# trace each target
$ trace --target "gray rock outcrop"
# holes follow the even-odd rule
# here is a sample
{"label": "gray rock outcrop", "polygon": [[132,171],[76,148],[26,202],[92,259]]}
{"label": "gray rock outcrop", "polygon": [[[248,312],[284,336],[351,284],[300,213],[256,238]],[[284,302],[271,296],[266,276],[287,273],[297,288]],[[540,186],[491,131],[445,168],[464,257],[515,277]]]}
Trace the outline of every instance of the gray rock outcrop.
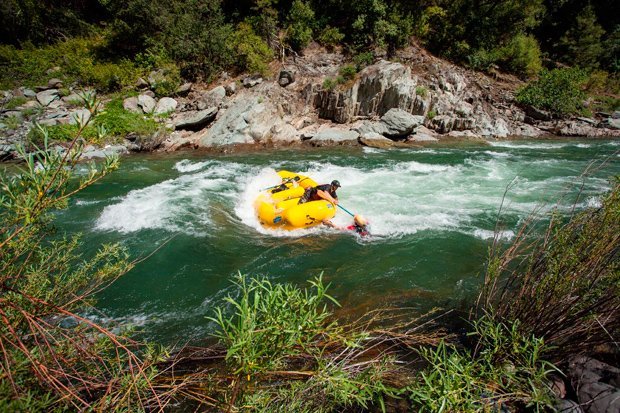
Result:
{"label": "gray rock outcrop", "polygon": [[381,122],[385,127],[385,132],[382,134],[389,137],[405,137],[412,133],[416,127],[424,123],[424,116],[416,116],[404,110],[396,108],[393,108],[386,112],[381,118]]}
{"label": "gray rock outcrop", "polygon": [[310,144],[314,146],[320,146],[338,144],[350,144],[357,143],[357,140],[360,135],[359,133],[353,130],[340,129],[334,128],[327,128],[322,130],[321,130],[312,137]]}
{"label": "gray rock outcrop", "polygon": [[580,404],[586,413],[615,413],[620,411],[620,369],[611,366],[586,356],[577,356],[569,360],[569,375],[572,384],[577,393]]}
{"label": "gray rock outcrop", "polygon": [[216,106],[199,111],[190,111],[179,114],[174,118],[173,123],[175,129],[180,129],[197,131],[202,129],[215,119],[218,109]]}
{"label": "gray rock outcrop", "polygon": [[171,113],[175,110],[178,104],[177,100],[169,97],[162,97],[157,103],[154,109],[154,115],[161,115]]}
{"label": "gray rock outcrop", "polygon": [[142,94],[137,97],[137,105],[141,108],[144,113],[148,114],[152,113],[155,108],[156,104],[156,102],[154,98],[146,94]]}
{"label": "gray rock outcrop", "polygon": [[58,90],[56,89],[49,89],[36,93],[36,97],[39,103],[43,106],[47,106],[51,104],[51,103],[59,98]]}
{"label": "gray rock outcrop", "polygon": [[141,108],[138,104],[138,97],[133,96],[135,97],[130,97],[123,100],[123,108],[127,111],[135,113],[142,113],[142,109]]}

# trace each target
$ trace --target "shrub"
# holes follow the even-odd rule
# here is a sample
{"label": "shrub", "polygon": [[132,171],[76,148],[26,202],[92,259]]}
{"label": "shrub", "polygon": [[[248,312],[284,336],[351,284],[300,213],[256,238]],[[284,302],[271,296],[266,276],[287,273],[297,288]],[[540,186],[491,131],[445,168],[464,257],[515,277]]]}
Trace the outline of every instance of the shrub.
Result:
{"label": "shrub", "polygon": [[245,23],[240,23],[232,37],[230,47],[233,51],[235,64],[238,70],[265,75],[268,71],[268,65],[274,56],[272,51],[262,38],[257,35],[249,24]]}
{"label": "shrub", "polygon": [[357,72],[361,71],[364,67],[371,65],[374,61],[374,53],[370,51],[366,52],[360,53],[354,56],[352,60],[355,65]]}
{"label": "shrub", "polygon": [[346,66],[342,66],[339,70],[339,74],[345,81],[349,81],[354,79],[357,73],[357,70],[355,66],[351,65],[344,65]]}
{"label": "shrub", "polygon": [[307,46],[312,39],[312,28],[315,24],[315,13],[309,3],[299,0],[295,0],[292,5],[288,15],[287,37],[287,41],[294,50],[300,51]]}
{"label": "shrub", "polygon": [[95,126],[102,126],[106,129],[107,133],[113,136],[125,136],[130,133],[135,133],[141,136],[147,136],[151,135],[157,131],[160,125],[148,116],[127,111],[123,107],[123,101],[120,97],[114,99],[107,103],[103,111],[97,115],[94,121]]}
{"label": "shrub", "polygon": [[427,96],[428,92],[427,88],[423,86],[417,86],[416,89],[416,95],[418,95],[422,98],[424,99]]}
{"label": "shrub", "polygon": [[339,29],[328,25],[321,32],[317,39],[318,42],[325,47],[329,51],[334,51],[335,47],[339,46],[344,39],[345,35],[341,33]]}
{"label": "shrub", "polygon": [[489,71],[495,64],[499,60],[499,56],[497,51],[490,51],[483,49],[478,49],[472,53],[467,55],[467,65],[471,68],[475,70],[484,71]]}
{"label": "shrub", "polygon": [[586,78],[585,71],[574,68],[561,68],[563,69],[543,70],[540,75],[539,79],[529,83],[517,91],[516,97],[516,101],[522,104],[535,106],[539,108],[548,110],[558,115],[568,115],[578,113],[582,108],[582,103],[586,96],[582,88]]}
{"label": "shrub", "polygon": [[530,35],[518,34],[512,38],[507,45],[500,49],[500,64],[509,71],[518,75],[524,78],[532,77],[538,74],[542,68],[541,53],[539,45],[536,39]]}
{"label": "shrub", "polygon": [[585,210],[575,215],[566,224],[558,216],[552,216],[550,224],[545,224],[545,234],[541,239],[534,241],[528,236],[534,230],[529,223],[521,229],[511,245],[502,253],[495,245],[488,262],[484,286],[479,297],[479,307],[493,316],[496,320],[504,322],[518,322],[521,335],[541,337],[550,345],[559,359],[567,354],[591,351],[596,345],[613,342],[613,337],[620,333],[620,318],[617,313],[620,306],[619,286],[620,282],[619,238],[620,228],[620,177],[616,177],[609,192],[602,201],[602,206]]}
{"label": "shrub", "polygon": [[23,85],[31,87],[47,83],[50,76],[45,73],[52,67],[60,67],[60,72],[53,74],[68,84],[76,82],[84,86],[92,86],[101,91],[111,91],[133,86],[136,79],[142,74],[139,68],[129,60],[121,59],[115,62],[108,62],[100,60],[98,56],[98,50],[106,43],[101,35],[87,38],[74,38],[51,45],[36,48],[28,43],[21,49],[4,45],[0,46],[0,65],[4,69],[0,74],[0,85],[4,88],[11,88]]}
{"label": "shrub", "polygon": [[518,321],[511,324],[495,323],[489,316],[483,316],[473,324],[477,351],[473,355],[442,342],[436,349],[422,348],[420,354],[429,365],[409,388],[409,397],[417,410],[432,412],[438,411],[481,412],[494,411],[504,404],[525,405],[532,407],[538,412],[552,407],[552,398],[547,379],[548,373],[558,370],[550,363],[541,358],[546,348],[542,339],[521,334]]}
{"label": "shrub", "polygon": [[332,91],[336,88],[337,84],[337,83],[334,79],[330,78],[326,78],[323,82],[322,87],[325,90]]}
{"label": "shrub", "polygon": [[216,335],[227,348],[226,361],[231,364],[235,374],[249,375],[275,368],[281,367],[283,357],[297,354],[308,343],[328,328],[327,318],[331,315],[326,306],[326,301],[337,302],[327,294],[321,276],[310,282],[313,290],[302,290],[287,284],[272,284],[266,279],[253,278],[249,280],[240,274],[235,282],[240,294],[238,299],[228,296],[225,301],[233,307],[234,315],[226,317],[222,309],[218,307],[214,317],[209,318],[216,323],[219,329]]}

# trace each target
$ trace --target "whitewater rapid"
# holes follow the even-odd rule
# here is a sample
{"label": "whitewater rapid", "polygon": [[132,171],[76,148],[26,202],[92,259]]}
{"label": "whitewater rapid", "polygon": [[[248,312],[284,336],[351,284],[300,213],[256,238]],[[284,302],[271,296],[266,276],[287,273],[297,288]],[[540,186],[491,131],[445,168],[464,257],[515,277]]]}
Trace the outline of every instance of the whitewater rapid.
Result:
{"label": "whitewater rapid", "polygon": [[[499,208],[513,225],[498,235],[509,240],[523,218],[534,211],[543,212],[551,208],[571,208],[572,204],[563,204],[549,195],[560,197],[569,189],[581,184],[580,169],[561,159],[538,158],[531,155],[532,151],[556,150],[566,147],[588,148],[591,144],[492,142],[488,148],[473,151],[460,162],[442,162],[451,150],[437,149],[420,149],[421,160],[390,159],[386,151],[368,148],[363,151],[364,162],[350,164],[325,160],[296,161],[283,165],[282,161],[261,165],[216,159],[200,161],[185,159],[177,162],[173,167],[178,176],[129,192],[104,207],[95,224],[96,230],[128,233],[152,229],[179,232],[198,237],[213,233],[223,226],[222,217],[249,227],[260,234],[277,237],[297,237],[336,231],[323,227],[293,231],[281,231],[262,228],[257,219],[252,203],[260,191],[279,182],[277,170],[286,168],[311,177],[319,183],[326,183],[338,178],[342,185],[338,192],[341,205],[350,211],[364,215],[370,220],[373,235],[378,239],[402,237],[424,231],[457,231],[482,239],[492,238]],[[588,185],[589,192],[602,192],[609,186],[606,179],[589,177]],[[340,225],[350,224],[352,218],[340,209],[333,222]],[[582,200],[582,205],[597,205],[597,195]]]}

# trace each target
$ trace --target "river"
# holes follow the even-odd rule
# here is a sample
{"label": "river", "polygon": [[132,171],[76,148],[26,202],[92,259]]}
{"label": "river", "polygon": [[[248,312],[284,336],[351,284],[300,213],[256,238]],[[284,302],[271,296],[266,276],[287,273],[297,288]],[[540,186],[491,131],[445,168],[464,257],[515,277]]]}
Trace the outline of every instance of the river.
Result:
{"label": "river", "polygon": [[[620,141],[549,140],[496,142],[407,149],[336,148],[266,151],[255,153],[146,155],[123,158],[120,170],[73,198],[69,208],[57,214],[57,224],[63,231],[83,233],[85,255],[92,254],[101,243],[121,242],[134,258],[150,256],[100,294],[93,318],[133,326],[145,337],[167,343],[199,342],[213,327],[206,318],[231,290],[231,278],[238,272],[266,277],[275,282],[291,282],[300,286],[322,272],[332,294],[343,306],[341,313],[359,314],[373,308],[395,305],[411,307],[413,312],[423,312],[435,306],[453,307],[474,296],[481,280],[484,264],[498,222],[501,241],[510,242],[523,220],[536,210],[541,218],[553,207],[568,215],[575,204],[578,209],[600,205],[600,196],[610,187],[609,178],[620,173]],[[275,170],[285,169],[309,175],[322,184],[338,178],[342,185],[338,192],[341,205],[370,219],[372,236],[366,239],[324,227],[291,232],[266,230],[258,223],[251,205],[260,189],[276,183]],[[352,218],[340,210],[334,220],[338,224],[349,224]]]}

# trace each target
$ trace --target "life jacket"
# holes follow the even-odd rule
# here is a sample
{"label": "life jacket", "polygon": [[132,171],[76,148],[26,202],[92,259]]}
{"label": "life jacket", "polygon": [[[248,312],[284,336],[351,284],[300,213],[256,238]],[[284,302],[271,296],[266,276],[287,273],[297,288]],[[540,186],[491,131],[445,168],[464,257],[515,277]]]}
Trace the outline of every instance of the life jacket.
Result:
{"label": "life jacket", "polygon": [[370,234],[368,230],[367,227],[362,227],[355,224],[354,224],[347,227],[347,230],[355,231],[356,233],[357,234],[363,237],[371,235]]}

